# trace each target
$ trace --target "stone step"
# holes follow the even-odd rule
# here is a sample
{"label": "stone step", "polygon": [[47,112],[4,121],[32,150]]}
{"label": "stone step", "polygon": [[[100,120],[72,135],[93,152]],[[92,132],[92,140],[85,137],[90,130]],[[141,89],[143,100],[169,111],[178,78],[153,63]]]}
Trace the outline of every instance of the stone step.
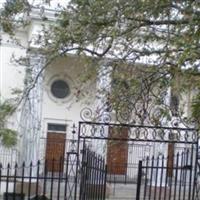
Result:
{"label": "stone step", "polygon": [[122,175],[108,175],[107,178],[107,182],[112,183],[131,183],[129,184],[133,183],[137,183],[137,178],[135,177],[131,178],[133,177],[130,177]]}

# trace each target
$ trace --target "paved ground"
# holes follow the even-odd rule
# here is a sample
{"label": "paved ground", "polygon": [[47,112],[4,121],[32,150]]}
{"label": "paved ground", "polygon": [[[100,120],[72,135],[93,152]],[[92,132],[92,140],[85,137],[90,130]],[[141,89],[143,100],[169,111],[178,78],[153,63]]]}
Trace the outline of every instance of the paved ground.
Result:
{"label": "paved ground", "polygon": [[[146,200],[161,200],[165,199],[164,196],[167,199],[171,199],[172,200],[176,199],[185,200],[192,199],[188,197],[190,196],[188,195],[192,195],[188,193],[189,186],[184,187],[179,187],[179,185],[170,187],[166,187],[159,188],[161,187],[153,187],[152,185],[150,190],[150,186],[147,186],[145,191],[147,191],[144,194],[144,185],[141,186],[140,198],[141,200],[145,199]],[[135,200],[136,198],[136,184],[112,184],[110,185],[109,186],[109,195],[106,200]],[[148,197],[150,196],[151,198]],[[168,197],[170,196],[171,198]]]}
{"label": "paved ground", "polygon": [[136,195],[136,184],[108,184],[107,187],[107,200],[109,199],[110,200],[134,200]]}
{"label": "paved ground", "polygon": [[[175,186],[165,188],[159,188],[151,187],[151,191],[149,186],[147,186],[145,195],[144,193],[144,185],[142,185],[141,188],[141,200],[146,199],[150,200],[148,199],[154,200],[152,199],[160,200],[164,199],[164,195],[168,200],[170,195],[171,196],[171,200],[178,199],[183,200],[188,200],[189,193],[188,192],[188,188],[190,187],[185,187],[185,191],[184,192],[184,187],[180,188],[179,186],[175,187]],[[106,200],[135,200],[136,198],[136,184],[111,184],[107,184]],[[48,182],[46,185],[45,193],[48,199],[50,199],[52,193],[52,200],[64,200],[64,198],[65,190],[66,186],[64,182],[59,183],[55,181],[52,188],[52,182]],[[74,188],[75,190],[74,184],[69,184],[71,185],[67,185],[67,200],[74,200],[73,195],[74,197]],[[0,193],[1,191],[0,199],[2,200],[3,198],[3,186],[1,181],[0,188]],[[39,191],[40,195],[44,192],[44,188],[42,186],[42,182]],[[35,187],[36,186],[32,185],[32,193],[35,194]],[[12,186],[13,185],[9,184],[9,188],[10,192],[13,192]],[[181,195],[179,197],[179,190]],[[26,192],[26,189],[24,189],[24,192]],[[150,194],[151,198],[148,198]],[[79,188],[76,189],[79,190]],[[79,199],[78,196],[77,199]]]}

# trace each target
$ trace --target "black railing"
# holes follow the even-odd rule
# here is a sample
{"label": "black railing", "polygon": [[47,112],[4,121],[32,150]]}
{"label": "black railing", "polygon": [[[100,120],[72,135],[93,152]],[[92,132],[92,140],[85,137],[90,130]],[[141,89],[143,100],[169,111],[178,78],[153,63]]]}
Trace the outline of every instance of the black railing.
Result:
{"label": "black railing", "polygon": [[53,199],[60,200],[58,199],[72,200],[76,199],[77,181],[77,175],[76,171],[77,161],[77,154],[73,152],[69,152],[65,161],[63,158],[56,158],[52,160],[37,161],[37,163],[32,162],[27,166],[25,162],[21,165],[15,165],[13,169],[9,163],[6,167],[0,165],[0,192],[4,200],[24,200],[22,199],[34,200],[32,199],[43,200]]}
{"label": "black railing", "polygon": [[80,190],[80,200],[87,200],[92,199],[104,200],[106,195],[106,186],[107,170],[107,166],[106,166],[104,158],[92,151],[88,148],[84,148],[83,152],[82,161],[81,175]]}
{"label": "black railing", "polygon": [[[105,123],[100,123],[89,121],[82,121],[84,122],[79,122],[79,139],[92,139],[101,140],[120,141],[124,141],[151,142],[158,142],[186,144],[193,144],[197,142],[198,138],[198,131],[197,129],[189,128],[182,128],[174,126],[173,127],[153,126],[148,126],[132,124],[127,124]],[[108,133],[111,128],[115,129],[115,136],[111,137],[110,138]],[[120,136],[121,132],[126,129],[128,132],[128,136],[124,137]]]}
{"label": "black railing", "polygon": [[166,157],[162,156],[147,158],[143,161],[139,161],[138,169],[137,192],[136,196],[136,200],[152,200],[150,199],[161,200],[194,200],[195,198],[195,182],[194,184],[195,176],[195,163],[194,165],[195,158],[195,154],[191,151],[185,151],[187,152],[177,153],[174,157],[170,156]]}

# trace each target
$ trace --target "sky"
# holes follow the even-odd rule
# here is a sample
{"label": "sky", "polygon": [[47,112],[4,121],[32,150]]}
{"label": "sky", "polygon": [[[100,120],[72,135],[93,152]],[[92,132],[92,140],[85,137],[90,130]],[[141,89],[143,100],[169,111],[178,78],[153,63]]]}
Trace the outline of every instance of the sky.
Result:
{"label": "sky", "polygon": [[[52,9],[57,7],[58,3],[59,4],[63,6],[67,5],[69,1],[70,0],[50,0],[50,8],[52,8]],[[44,0],[29,0],[30,3],[36,5],[38,5],[46,1]],[[0,7],[7,1],[5,0],[0,0]]]}

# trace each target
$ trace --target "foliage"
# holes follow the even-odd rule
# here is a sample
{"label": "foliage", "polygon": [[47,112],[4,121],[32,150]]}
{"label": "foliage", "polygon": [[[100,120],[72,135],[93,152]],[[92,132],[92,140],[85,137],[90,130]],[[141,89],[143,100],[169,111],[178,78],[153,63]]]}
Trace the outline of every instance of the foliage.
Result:
{"label": "foliage", "polygon": [[[99,61],[109,59],[109,65],[113,67],[112,77],[115,82],[109,97],[113,107],[120,110],[133,105],[132,110],[140,107],[138,115],[143,118],[150,109],[149,105],[152,99],[152,97],[157,104],[164,105],[161,112],[168,117],[170,111],[166,113],[167,109],[171,110],[170,105],[165,105],[163,97],[170,86],[173,90],[172,94],[180,97],[183,92],[196,89],[200,81],[199,71],[200,61],[200,1],[176,0],[109,0],[71,0],[68,7],[63,7],[57,17],[57,21],[47,28],[44,27],[42,39],[40,34],[39,40],[44,53],[48,56],[58,54],[64,55],[72,52],[84,56],[91,56],[96,59],[96,66],[99,66]],[[11,0],[7,0],[3,13],[3,17],[7,19],[11,24],[14,14],[26,12],[31,12],[31,5],[26,0],[15,0],[16,6]],[[200,112],[196,111],[199,105],[196,102],[193,106],[193,116],[197,121]],[[5,22],[1,20],[3,28]],[[9,26],[8,31],[13,27]],[[50,27],[51,31],[47,31]],[[4,28],[5,32],[8,29]]]}
{"label": "foliage", "polygon": [[[149,114],[153,98],[158,104],[166,104],[163,100],[164,94],[170,86],[173,90],[173,94],[180,98],[182,93],[188,90],[194,90],[200,81],[199,71],[200,57],[200,49],[199,42],[200,36],[199,32],[200,28],[200,11],[199,13],[200,3],[196,1],[187,1],[165,0],[159,1],[147,0],[143,1],[121,0],[117,1],[113,0],[109,1],[103,0],[94,1],[86,0],[71,0],[69,6],[62,11],[59,17],[56,25],[50,28],[55,31],[46,34],[46,38],[51,38],[51,41],[45,40],[44,48],[54,51],[67,52],[75,51],[79,54],[91,55],[99,59],[110,58],[115,61],[109,63],[113,68],[113,79],[117,80],[112,88],[112,93],[109,94],[112,105],[119,112],[126,110],[125,115],[130,116],[127,112],[134,111],[137,116],[143,121],[147,113]],[[172,113],[170,105],[164,105],[162,109],[162,113],[167,116]],[[138,70],[134,70],[136,64]],[[143,65],[137,64],[142,62]],[[129,67],[126,66],[129,62]]]}
{"label": "foliage", "polygon": [[2,144],[7,147],[11,147],[16,145],[17,141],[17,136],[16,131],[9,129],[3,128],[5,129],[0,129],[0,136],[2,139]]}
{"label": "foliage", "polygon": [[17,141],[17,135],[16,131],[6,128],[6,122],[7,118],[11,115],[13,111],[13,106],[7,101],[3,101],[5,102],[0,102],[0,137],[2,144],[6,146],[7,147],[11,147],[15,145],[16,145]]}
{"label": "foliage", "polygon": [[6,3],[4,4],[4,8],[0,13],[1,14],[0,19],[0,23],[4,31],[12,35],[14,35],[14,28],[17,28],[15,27],[23,24],[24,26],[25,24],[20,14],[22,13],[25,14],[28,9],[28,2],[25,0],[6,0]]}

